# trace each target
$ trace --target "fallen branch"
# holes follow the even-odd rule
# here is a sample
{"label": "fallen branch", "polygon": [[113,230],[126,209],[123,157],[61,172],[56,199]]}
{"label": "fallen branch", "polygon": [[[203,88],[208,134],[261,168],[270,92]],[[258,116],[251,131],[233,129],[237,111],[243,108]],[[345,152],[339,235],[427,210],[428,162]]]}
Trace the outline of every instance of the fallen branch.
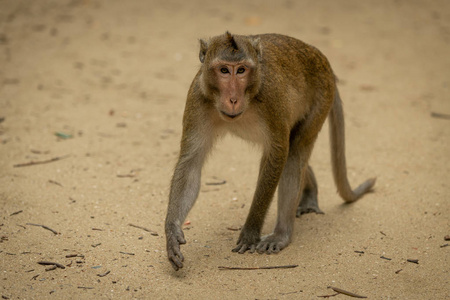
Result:
{"label": "fallen branch", "polygon": [[43,261],[39,261],[38,264],[43,265],[52,265],[62,269],[65,269],[65,266],[61,264],[55,262]]}
{"label": "fallen branch", "polygon": [[128,178],[126,177],[130,178],[133,178],[137,175],[133,174],[117,174],[116,177],[121,178]]}
{"label": "fallen branch", "polygon": [[450,115],[448,114],[439,113],[435,112],[431,112],[431,117],[445,119],[450,120]]}
{"label": "fallen branch", "polygon": [[60,183],[56,181],[50,179],[49,181],[48,179],[48,182],[62,187],[64,186]]}
{"label": "fallen branch", "polygon": [[30,162],[13,165],[13,167],[23,167],[37,165],[41,164],[45,164],[61,160],[69,157],[71,155],[69,154],[70,155],[61,156],[52,158],[48,160],[40,161],[30,161]]}
{"label": "fallen branch", "polygon": [[336,296],[340,294],[341,293],[337,293],[328,295],[322,295],[316,297],[323,298],[328,298]]}
{"label": "fallen branch", "polygon": [[295,268],[299,266],[297,265],[286,265],[282,266],[278,266],[254,267],[232,267],[218,266],[219,270],[252,270],[271,269],[280,269]]}
{"label": "fallen branch", "polygon": [[111,271],[108,271],[102,274],[97,274],[98,277],[104,277],[108,275]]}
{"label": "fallen branch", "polygon": [[52,229],[47,226],[38,224],[30,223],[26,223],[26,225],[41,227],[45,229],[50,231],[56,235],[58,234],[58,232]]}
{"label": "fallen branch", "polygon": [[234,231],[238,231],[242,228],[238,227],[226,227],[227,230]]}
{"label": "fallen branch", "polygon": [[23,212],[23,210],[19,210],[19,211],[14,212],[11,214],[9,215],[12,216],[19,214]]}
{"label": "fallen branch", "polygon": [[330,288],[337,293],[346,295],[351,297],[360,298],[367,298],[366,296],[362,296],[342,289],[330,286],[327,287]]}
{"label": "fallen branch", "polygon": [[205,185],[223,185],[227,183],[227,181],[225,180],[221,180],[223,181],[215,182],[206,182]]}
{"label": "fallen branch", "polygon": [[81,254],[72,254],[64,256],[67,258],[71,258],[78,257],[84,258],[85,256]]}
{"label": "fallen branch", "polygon": [[417,259],[407,259],[407,261],[412,263],[419,264],[419,260]]}
{"label": "fallen branch", "polygon": [[144,230],[145,231],[149,232],[152,234],[150,235],[157,236],[158,236],[158,233],[147,228],[137,225],[131,224],[132,223],[128,224],[129,226]]}
{"label": "fallen branch", "polygon": [[301,293],[303,292],[303,290],[299,290],[299,291],[288,292],[282,293],[278,293],[281,295],[288,295],[292,294]]}

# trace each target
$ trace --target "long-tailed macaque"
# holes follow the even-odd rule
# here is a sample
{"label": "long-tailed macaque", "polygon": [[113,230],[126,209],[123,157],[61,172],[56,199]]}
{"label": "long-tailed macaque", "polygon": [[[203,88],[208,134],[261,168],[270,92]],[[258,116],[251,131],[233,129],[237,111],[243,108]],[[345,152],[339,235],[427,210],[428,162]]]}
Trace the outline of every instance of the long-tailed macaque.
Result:
{"label": "long-tailed macaque", "polygon": [[[369,179],[352,191],[347,178],[345,152],[344,121],[341,99],[337,90],[335,77],[327,59],[319,50],[297,39],[277,34],[267,34],[251,36],[232,35],[228,32],[205,41],[201,39],[199,57],[202,64],[189,89],[183,120],[183,129],[179,159],[172,179],[165,228],[168,258],[175,270],[182,268],[184,258],[179,247],[186,242],[181,226],[199,194],[202,166],[216,139],[228,132],[261,145],[263,150],[256,189],[250,210],[233,252],[277,253],[289,244],[296,215],[312,212],[321,213],[317,199],[317,184],[313,171],[308,163],[314,143],[325,120],[329,116],[332,168],[338,192],[345,202],[353,202],[372,189],[376,179]],[[277,222],[273,233],[266,236],[259,237],[268,208],[278,186]]]}

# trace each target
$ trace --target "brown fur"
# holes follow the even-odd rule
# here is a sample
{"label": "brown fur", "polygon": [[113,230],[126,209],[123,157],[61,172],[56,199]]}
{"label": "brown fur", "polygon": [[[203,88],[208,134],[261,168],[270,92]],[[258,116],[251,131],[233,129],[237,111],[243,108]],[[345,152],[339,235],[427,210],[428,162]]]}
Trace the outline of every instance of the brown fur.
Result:
{"label": "brown fur", "polygon": [[[263,149],[257,186],[247,219],[239,237],[235,252],[243,253],[247,251],[254,252],[276,253],[288,245],[291,238],[295,216],[310,212],[321,213],[317,201],[317,183],[308,162],[314,143],[326,117],[330,115],[330,130],[333,173],[339,193],[348,203],[354,201],[373,188],[376,179],[369,179],[352,192],[348,182],[346,170],[343,111],[333,72],[325,56],[315,48],[291,37],[274,34],[251,36],[232,35],[228,32],[223,35],[214,37],[207,41],[201,40],[199,57],[202,65],[189,89],[184,116],[180,155],[172,180],[165,229],[166,233],[168,258],[175,270],[182,267],[184,258],[179,247],[186,242],[180,227],[198,196],[202,166],[217,137],[229,132],[250,141],[261,144]],[[261,238],[260,234],[267,210],[278,185],[278,213],[277,222],[273,233]]]}

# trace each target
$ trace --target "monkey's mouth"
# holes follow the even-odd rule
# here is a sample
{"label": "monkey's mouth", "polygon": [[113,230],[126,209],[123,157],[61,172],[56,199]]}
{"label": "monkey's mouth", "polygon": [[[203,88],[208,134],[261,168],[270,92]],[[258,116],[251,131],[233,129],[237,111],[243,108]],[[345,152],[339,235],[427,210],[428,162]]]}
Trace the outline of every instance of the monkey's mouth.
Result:
{"label": "monkey's mouth", "polygon": [[222,111],[221,112],[222,114],[231,119],[234,119],[240,116],[243,112],[236,113],[234,114],[230,114],[226,112]]}

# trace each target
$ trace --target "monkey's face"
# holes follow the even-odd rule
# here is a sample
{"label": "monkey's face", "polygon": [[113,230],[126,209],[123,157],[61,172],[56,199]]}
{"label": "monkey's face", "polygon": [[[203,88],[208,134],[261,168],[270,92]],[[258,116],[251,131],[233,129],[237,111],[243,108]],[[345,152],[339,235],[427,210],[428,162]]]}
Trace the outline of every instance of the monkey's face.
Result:
{"label": "monkey's face", "polygon": [[228,121],[233,121],[240,118],[247,108],[251,98],[257,94],[260,82],[259,69],[259,65],[261,57],[261,48],[259,38],[250,39],[242,36],[234,36],[227,32],[226,34],[214,38],[209,41],[200,40],[200,49],[199,58],[202,64],[202,73],[200,81],[201,89],[205,97],[211,101],[223,120]]}
{"label": "monkey's face", "polygon": [[216,108],[220,114],[221,118],[227,121],[231,121],[239,118],[247,108],[249,100],[249,96],[247,93],[249,85],[251,81],[253,71],[253,64],[251,61],[233,62],[218,60],[211,64],[211,74],[214,79],[216,87],[216,92],[214,96],[214,103]]}

